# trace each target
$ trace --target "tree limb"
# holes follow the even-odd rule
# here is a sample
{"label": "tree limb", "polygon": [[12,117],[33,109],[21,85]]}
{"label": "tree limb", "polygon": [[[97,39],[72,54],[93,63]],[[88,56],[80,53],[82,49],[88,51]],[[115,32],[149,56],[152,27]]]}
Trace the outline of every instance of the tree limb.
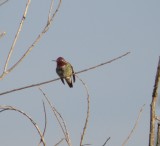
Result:
{"label": "tree limb", "polygon": [[158,96],[158,86],[160,78],[160,56],[159,59],[158,65],[157,69],[157,73],[156,74],[154,87],[152,95],[152,100],[150,108],[150,126],[149,141],[149,146],[154,146],[155,142],[155,120],[156,114],[155,116],[156,110],[155,112],[156,108],[156,104]]}
{"label": "tree limb", "polygon": [[46,146],[44,138],[42,133],[40,129],[34,120],[28,115],[24,112],[23,111],[11,106],[5,105],[0,105],[0,109],[2,109],[0,112],[7,111],[8,110],[12,110],[18,112],[28,118],[30,121],[34,126],[38,132],[41,138],[43,145],[44,146]]}

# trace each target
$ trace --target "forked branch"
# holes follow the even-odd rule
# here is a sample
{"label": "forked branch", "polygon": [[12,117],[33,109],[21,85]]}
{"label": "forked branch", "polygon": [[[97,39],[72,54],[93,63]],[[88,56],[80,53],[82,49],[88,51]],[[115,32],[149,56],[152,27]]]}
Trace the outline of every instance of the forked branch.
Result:
{"label": "forked branch", "polygon": [[71,141],[67,127],[65,122],[62,116],[55,107],[56,106],[52,106],[54,105],[52,104],[47,96],[39,86],[39,89],[45,98],[48,103],[54,114],[54,116],[55,116],[62,131],[64,135],[66,141],[68,145],[68,146],[72,146]]}
{"label": "forked branch", "polygon": [[47,32],[51,25],[51,23],[53,20],[59,9],[61,4],[61,0],[59,0],[58,6],[57,7],[55,11],[55,12],[52,13],[53,1],[55,0],[52,0],[48,16],[48,19],[46,24],[44,28],[40,34],[39,34],[35,40],[28,49],[22,56],[13,66],[8,69],[8,64],[14,50],[15,45],[17,41],[18,37],[23,25],[24,21],[26,17],[29,5],[31,0],[28,0],[26,6],[22,19],[14,40],[10,50],[7,58],[6,61],[4,68],[4,70],[1,76],[0,75],[0,79],[4,78],[7,74],[11,72],[16,66],[22,62],[25,58],[32,50],[35,46],[40,40],[45,33]]}

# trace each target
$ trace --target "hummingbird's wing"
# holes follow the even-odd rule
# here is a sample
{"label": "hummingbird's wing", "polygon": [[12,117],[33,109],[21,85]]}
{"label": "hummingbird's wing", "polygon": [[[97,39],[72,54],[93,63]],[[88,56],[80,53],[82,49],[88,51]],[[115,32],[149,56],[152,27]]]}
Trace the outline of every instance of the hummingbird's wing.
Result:
{"label": "hummingbird's wing", "polygon": [[73,80],[75,83],[75,76],[74,71],[72,66],[71,65],[73,76]]}
{"label": "hummingbird's wing", "polygon": [[57,67],[56,70],[56,72],[59,76],[63,84],[65,84],[63,76],[63,70],[62,69]]}

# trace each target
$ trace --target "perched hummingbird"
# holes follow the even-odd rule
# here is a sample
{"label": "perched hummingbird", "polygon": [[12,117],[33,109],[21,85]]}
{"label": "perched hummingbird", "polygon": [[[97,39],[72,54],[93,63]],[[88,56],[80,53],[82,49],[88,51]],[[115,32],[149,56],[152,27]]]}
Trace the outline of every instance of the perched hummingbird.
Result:
{"label": "perched hummingbird", "polygon": [[65,84],[64,80],[64,78],[71,89],[73,87],[72,78],[73,76],[73,80],[75,83],[75,78],[74,71],[72,65],[68,62],[62,57],[58,57],[57,60],[52,60],[57,62],[57,66],[56,71],[57,73],[61,79],[62,83]]}

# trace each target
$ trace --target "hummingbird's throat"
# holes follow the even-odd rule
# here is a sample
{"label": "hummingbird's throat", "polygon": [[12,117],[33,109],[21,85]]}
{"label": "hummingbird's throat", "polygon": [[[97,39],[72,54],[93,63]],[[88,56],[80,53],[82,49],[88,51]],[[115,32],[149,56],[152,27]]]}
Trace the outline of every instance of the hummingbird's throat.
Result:
{"label": "hummingbird's throat", "polygon": [[57,62],[57,66],[62,67],[66,65],[68,63],[64,62]]}

